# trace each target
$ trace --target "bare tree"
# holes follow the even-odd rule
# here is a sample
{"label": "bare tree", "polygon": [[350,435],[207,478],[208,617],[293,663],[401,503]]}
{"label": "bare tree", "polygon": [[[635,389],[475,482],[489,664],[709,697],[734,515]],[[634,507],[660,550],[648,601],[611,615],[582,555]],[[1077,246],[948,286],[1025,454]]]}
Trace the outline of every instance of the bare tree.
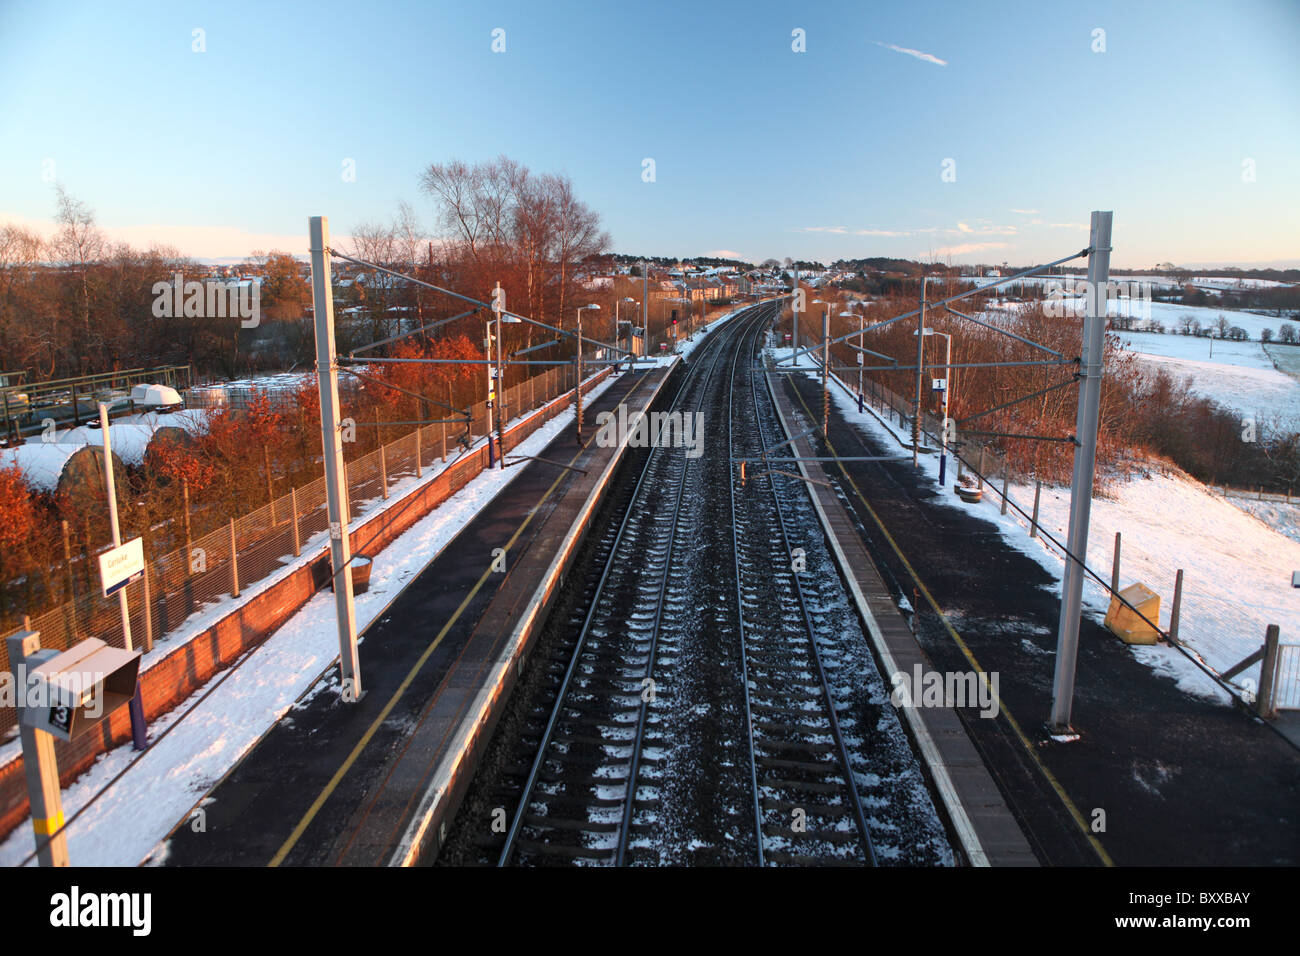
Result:
{"label": "bare tree", "polygon": [[[389,274],[375,270],[366,270],[355,275],[354,282],[357,293],[357,302],[369,315],[372,334],[375,341],[395,333],[389,326],[389,312],[398,280]],[[396,226],[371,223],[363,223],[352,230],[353,256],[389,268],[402,265]]]}
{"label": "bare tree", "polygon": [[84,202],[72,198],[60,184],[56,186],[58,230],[49,247],[56,261],[73,269],[78,279],[80,290],[79,309],[83,334],[77,353],[72,359],[78,370],[84,371],[88,364],[92,350],[103,344],[92,329],[90,277],[91,266],[103,257],[106,244],[104,237],[95,224],[93,212]]}
{"label": "bare tree", "polygon": [[13,364],[14,370],[38,361],[44,368],[48,362],[48,374],[52,373],[57,354],[44,339],[51,317],[47,314],[32,314],[42,312],[42,300],[33,288],[37,268],[45,253],[45,243],[35,231],[14,225],[0,226],[0,355],[4,355],[3,365]]}
{"label": "bare tree", "polygon": [[610,243],[610,236],[601,230],[599,215],[574,195],[571,181],[567,177],[548,174],[545,178],[546,188],[551,196],[555,215],[554,256],[559,272],[559,325],[563,327],[569,281],[573,278],[576,265],[591,256],[604,250]]}

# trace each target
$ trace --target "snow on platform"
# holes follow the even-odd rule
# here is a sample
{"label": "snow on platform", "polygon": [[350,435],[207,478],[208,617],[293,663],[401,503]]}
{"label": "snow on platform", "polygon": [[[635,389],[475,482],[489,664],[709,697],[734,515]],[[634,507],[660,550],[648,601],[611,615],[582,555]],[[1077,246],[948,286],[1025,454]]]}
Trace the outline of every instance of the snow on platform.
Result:
{"label": "snow on platform", "polygon": [[[1291,572],[1300,569],[1300,543],[1183,475],[1152,473],[1119,481],[1104,497],[1093,496],[1087,564],[1109,584],[1115,531],[1122,533],[1121,585],[1141,581],[1161,596],[1160,626],[1168,627],[1176,570],[1185,570],[1179,638],[1216,670],[1224,671],[1261,646],[1267,624],[1280,624],[1283,643],[1300,643],[1300,589],[1290,587]],[[1035,560],[1059,582],[1063,576],[1064,558],[1047,543],[1028,536],[1028,520],[1015,514],[1000,515],[1001,495],[989,488],[980,504],[964,505],[948,487],[935,500],[937,506],[970,509],[999,528],[1005,541]],[[1227,704],[1226,694],[1174,647],[1159,645],[1131,648],[1137,658],[1155,670],[1175,679],[1183,691]],[[909,441],[911,435],[883,422],[868,408],[859,414],[856,400],[842,387],[832,384],[832,396],[843,418],[890,446]],[[1070,489],[1043,487],[1039,524],[1060,541],[1066,539]],[[1086,577],[1083,593],[1085,608],[1100,624],[1110,600],[1104,587]],[[1008,491],[1012,500],[1027,512],[1032,510],[1034,486],[1013,484]],[[921,470],[937,484],[938,454],[921,454]],[[1258,686],[1259,668],[1257,664],[1235,679],[1253,678]],[[949,462],[949,487],[955,477],[955,463]]]}
{"label": "snow on platform", "polygon": [[[127,743],[104,754],[63,793],[64,816],[70,818],[138,756],[140,760],[67,831],[70,860],[77,866],[134,866],[146,858],[199,799],[308,691],[317,692],[327,684],[316,680],[338,654],[333,595],[322,590],[235,669],[225,669],[185,701],[150,726],[151,741],[176,724],[178,728],[140,757]],[[373,622],[396,596],[523,468],[485,471],[384,549],[375,563],[368,591],[354,598],[359,632]],[[0,845],[0,866],[16,866],[34,850],[30,824],[24,820]],[[511,453],[535,456],[574,419],[572,407],[535,431]],[[594,400],[613,382],[612,376],[590,390],[587,400]],[[396,494],[383,506],[394,507],[403,500]],[[227,598],[222,609],[226,613],[237,600]],[[252,589],[240,597],[246,600],[258,592]],[[434,479],[436,472],[426,472],[425,482]],[[210,689],[211,696],[196,704]]]}

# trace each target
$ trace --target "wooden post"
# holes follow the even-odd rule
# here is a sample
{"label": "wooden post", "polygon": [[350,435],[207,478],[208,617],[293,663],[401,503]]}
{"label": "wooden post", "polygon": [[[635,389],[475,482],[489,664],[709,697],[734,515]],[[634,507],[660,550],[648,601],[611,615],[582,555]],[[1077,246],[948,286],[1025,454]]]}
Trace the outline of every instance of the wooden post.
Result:
{"label": "wooden post", "polygon": [[91,566],[94,562],[90,558],[89,543],[91,539],[91,522],[88,514],[83,517],[83,544],[82,548],[83,568],[87,591],[93,593],[95,588]]}
{"label": "wooden post", "polygon": [[[1119,593],[1120,571],[1121,539],[1121,532],[1116,532],[1115,537],[1111,589],[1113,593]],[[1079,556],[1083,558],[1086,556]]]}
{"label": "wooden post", "polygon": [[379,447],[380,471],[382,494],[383,500],[388,500],[389,496],[386,461],[386,447],[381,443]]}
{"label": "wooden post", "polygon": [[1041,491],[1041,480],[1036,480],[1034,502],[1031,522],[1030,537],[1037,538],[1038,528],[1039,510]]}
{"label": "wooden post", "polygon": [[275,518],[274,499],[268,447],[264,444],[262,447],[266,485],[266,491],[270,508],[271,524],[273,528],[275,524]]}
{"label": "wooden post", "polygon": [[146,652],[153,650],[154,639],[153,614],[151,584],[150,560],[148,556],[146,547],[146,553],[143,578],[143,605],[145,632],[144,639]]}
{"label": "wooden post", "polygon": [[446,431],[446,416],[451,413],[452,399],[452,392],[450,383],[448,383],[447,391],[448,397],[448,410],[442,415],[441,434],[441,458],[444,464],[447,460]]}
{"label": "wooden post", "polygon": [[68,593],[64,606],[68,609],[68,619],[67,623],[70,636],[75,636],[77,627],[76,614],[76,606],[75,581],[72,568],[69,523],[66,519],[62,519],[61,524],[65,569],[65,574]]}
{"label": "wooden post", "polygon": [[1008,488],[1009,480],[1006,471],[1004,470],[1002,489],[1001,514],[1004,515],[1007,513],[1008,501]]}
{"label": "wooden post", "polygon": [[65,567],[65,573],[68,590],[68,601],[75,603],[75,587],[72,567],[69,522],[65,519],[61,519],[61,529]]}
{"label": "wooden post", "polygon": [[229,538],[232,597],[238,598],[240,593],[239,586],[239,580],[237,558],[237,547],[235,529],[235,522],[233,518],[228,523]]}
{"label": "wooden post", "polygon": [[422,464],[421,460],[422,454],[422,443],[421,438],[423,426],[417,426],[415,433],[415,459],[417,480],[422,478]]}
{"label": "wooden post", "polygon": [[1279,626],[1271,623],[1267,627],[1261,667],[1260,686],[1257,701],[1257,714],[1263,718],[1270,718],[1275,715],[1274,699],[1274,682],[1278,656],[1279,634]]}
{"label": "wooden post", "polygon": [[1177,644],[1180,620],[1180,613],[1184,574],[1183,569],[1178,569],[1176,575],[1174,594],[1172,603],[1169,630],[1171,644]]}
{"label": "wooden post", "polygon": [[293,530],[293,552],[295,557],[301,555],[299,511],[296,492],[296,487],[291,488],[291,506],[293,514],[292,522]]}
{"label": "wooden post", "polygon": [[979,463],[978,487],[982,490],[984,481],[983,475],[984,476],[986,469],[986,448],[981,445]]}
{"label": "wooden post", "polygon": [[182,493],[183,524],[186,552],[186,567],[189,568],[191,544],[192,545],[190,513],[190,505],[187,479],[182,478],[181,486]]}

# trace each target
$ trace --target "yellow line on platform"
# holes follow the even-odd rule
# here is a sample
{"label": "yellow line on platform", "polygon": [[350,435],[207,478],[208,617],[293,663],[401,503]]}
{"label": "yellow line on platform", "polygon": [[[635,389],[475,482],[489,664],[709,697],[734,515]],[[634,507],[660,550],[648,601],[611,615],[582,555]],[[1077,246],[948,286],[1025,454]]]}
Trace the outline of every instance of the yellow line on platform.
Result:
{"label": "yellow line on platform", "polygon": [[[269,867],[278,867],[291,851],[396,705],[430,657],[463,613],[493,572],[490,564],[468,594],[434,639],[409,670],[407,675],[361,738],[299,821],[291,833],[268,863]],[[540,506],[548,499],[568,473],[568,469],[561,472],[518,527],[505,546],[507,553],[532,520]],[[570,468],[586,450],[593,439],[589,438],[567,464]],[[643,376],[627,393],[629,395],[639,387],[647,376]]]}
{"label": "yellow line on platform", "polygon": [[[973,653],[941,609],[878,515],[867,501],[835,449],[828,436],[824,436],[827,449],[838,465],[841,472],[917,586],[919,590],[965,657],[980,675],[986,673]],[[999,699],[999,711],[1004,716],[1030,758],[1060,799],[1072,818],[1103,864],[1108,867],[1114,866],[1114,862],[1095,835],[1091,832],[1085,819],[1062,785],[1041,760],[1034,746],[1004,703]],[[793,391],[810,419],[818,421],[796,386]]]}

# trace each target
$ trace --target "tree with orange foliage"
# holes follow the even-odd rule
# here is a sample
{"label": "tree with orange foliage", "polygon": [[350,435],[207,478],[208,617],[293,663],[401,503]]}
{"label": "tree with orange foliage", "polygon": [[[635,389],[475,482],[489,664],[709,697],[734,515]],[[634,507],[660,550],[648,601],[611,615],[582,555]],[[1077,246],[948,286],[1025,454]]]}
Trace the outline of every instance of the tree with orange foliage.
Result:
{"label": "tree with orange foliage", "polygon": [[38,517],[21,468],[15,463],[0,469],[0,514],[5,517],[0,523],[0,580],[5,586],[0,588],[0,611],[9,612],[14,600],[9,587],[22,577],[27,579],[26,593],[30,598],[32,563],[27,544],[37,537]]}
{"label": "tree with orange foliage", "polygon": [[[482,378],[482,366],[470,364],[428,364],[414,361],[385,363],[375,377],[386,383],[423,396],[433,401],[446,402],[449,385],[453,391],[453,397],[463,403],[473,393],[465,386]],[[485,352],[462,333],[422,344],[409,340],[402,341],[390,351],[390,357],[397,359],[437,359],[463,362],[484,360]],[[419,408],[419,400],[396,389],[376,389],[376,400],[387,412],[390,420],[408,420],[407,415],[427,417]]]}

